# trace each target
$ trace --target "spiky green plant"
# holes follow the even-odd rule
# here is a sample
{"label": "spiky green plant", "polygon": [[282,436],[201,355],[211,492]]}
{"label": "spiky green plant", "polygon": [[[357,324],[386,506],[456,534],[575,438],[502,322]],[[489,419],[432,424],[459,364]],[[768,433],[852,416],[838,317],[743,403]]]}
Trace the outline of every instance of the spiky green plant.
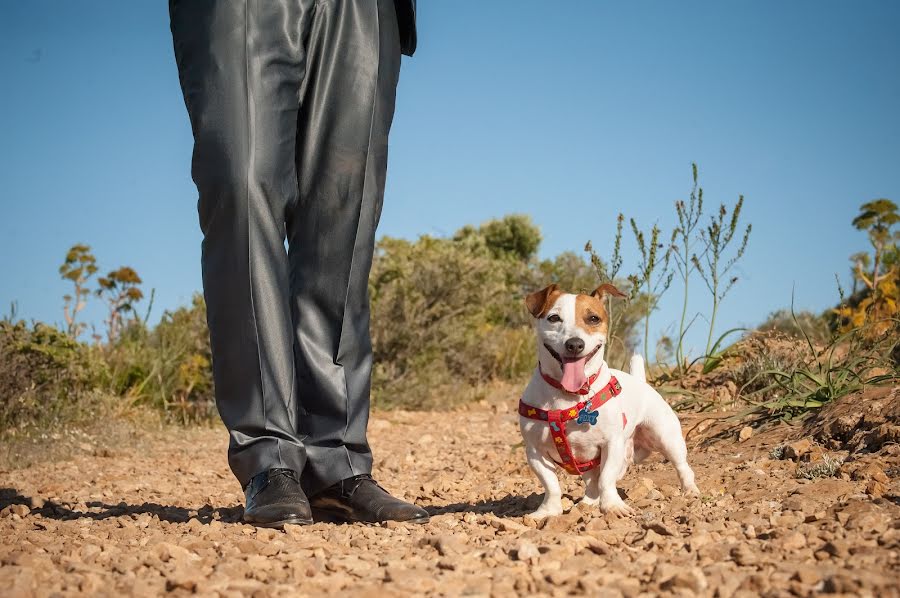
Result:
{"label": "spiky green plant", "polygon": [[[631,294],[633,299],[640,295],[645,307],[644,324],[644,356],[649,360],[649,331],[650,315],[657,307],[662,296],[669,287],[673,278],[674,274],[670,267],[675,235],[666,245],[660,242],[661,229],[655,223],[651,228],[648,239],[644,232],[638,228],[636,221],[632,218],[630,223],[641,257],[637,273],[630,275],[629,279],[632,284]],[[666,250],[660,255],[660,249]]]}
{"label": "spiky green plant", "polygon": [[[615,284],[623,262],[621,254],[621,248],[624,220],[624,215],[620,212],[617,217],[616,231],[611,259],[608,266],[595,251],[590,240],[585,244],[585,251],[589,254],[591,263],[596,273],[599,283],[610,283]],[[609,324],[607,348],[605,354],[606,361],[612,363],[612,355],[615,350],[614,346],[617,342],[624,356],[627,351],[625,340],[616,334],[626,314],[625,306],[620,310],[614,308],[611,295],[606,295],[606,307],[610,322]]]}
{"label": "spiky green plant", "polygon": [[756,407],[752,410],[765,417],[774,417],[787,420],[800,416],[866,387],[900,384],[900,374],[892,359],[900,343],[900,319],[893,319],[889,322],[896,334],[885,335],[872,343],[865,327],[879,324],[874,322],[836,337],[821,349],[817,349],[796,316],[792,305],[791,310],[795,325],[803,333],[808,353],[800,365],[787,371],[778,369],[765,370],[758,373],[746,382],[737,394],[743,395],[745,389],[757,385],[757,379],[767,380],[767,384],[743,397]]}
{"label": "spiky green plant", "polygon": [[698,183],[698,168],[696,163],[692,163],[693,186],[688,201],[679,200],[675,202],[678,224],[673,233],[673,249],[672,256],[676,267],[683,284],[683,302],[677,342],[675,346],[676,367],[678,372],[683,373],[686,367],[686,362],[683,347],[684,337],[690,325],[687,321],[690,276],[696,267],[692,258],[694,254],[693,248],[697,241],[695,230],[699,223],[703,208],[703,190]]}
{"label": "spiky green plant", "polygon": [[[728,277],[730,272],[739,259],[743,256],[753,225],[748,224],[736,250],[731,258],[726,258],[726,253],[737,232],[744,199],[742,194],[729,216],[727,207],[722,203],[717,214],[711,217],[709,225],[700,231],[701,239],[705,249],[700,256],[692,255],[691,260],[712,295],[712,306],[708,339],[705,354],[710,355],[713,349],[713,337],[718,309],[723,299],[739,278],[735,276]],[[702,266],[701,257],[706,265]]]}
{"label": "spiky green plant", "polygon": [[843,459],[831,457],[825,454],[821,462],[802,464],[797,467],[794,478],[811,480],[819,478],[832,477],[836,476],[840,471],[841,466],[843,463]]}

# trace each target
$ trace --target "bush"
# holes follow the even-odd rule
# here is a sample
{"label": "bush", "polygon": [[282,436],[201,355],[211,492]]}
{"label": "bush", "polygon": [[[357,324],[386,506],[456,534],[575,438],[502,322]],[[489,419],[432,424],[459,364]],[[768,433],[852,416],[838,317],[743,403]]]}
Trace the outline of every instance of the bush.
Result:
{"label": "bush", "polygon": [[829,324],[825,317],[816,315],[807,311],[802,311],[792,315],[790,309],[780,309],[770,314],[766,321],[758,327],[757,331],[778,333],[792,339],[805,340],[804,332],[814,344],[826,344],[832,336]]}
{"label": "bush", "polygon": [[456,239],[439,239],[425,236],[414,242],[384,237],[379,243],[370,279],[372,318],[371,329],[374,349],[373,402],[381,406],[423,407],[443,395],[437,388],[479,385],[500,378],[508,379],[525,375],[534,363],[533,339],[522,306],[521,289],[511,281],[517,277],[518,263],[495,258],[480,236],[467,236]]}
{"label": "bush", "polygon": [[118,341],[108,349],[106,357],[112,372],[112,392],[131,398],[136,403],[146,404],[162,410],[169,420],[185,423],[207,420],[216,417],[211,367],[211,357],[206,319],[206,308],[202,295],[194,294],[191,307],[184,307],[164,314],[159,324],[150,331],[138,322],[132,322],[123,332]]}
{"label": "bush", "polygon": [[39,323],[29,326],[24,322],[0,321],[0,392],[0,424],[4,433],[13,432],[17,429],[39,424],[51,424],[80,415],[89,410],[92,397],[108,383],[109,371],[98,350],[81,343],[54,327]]}

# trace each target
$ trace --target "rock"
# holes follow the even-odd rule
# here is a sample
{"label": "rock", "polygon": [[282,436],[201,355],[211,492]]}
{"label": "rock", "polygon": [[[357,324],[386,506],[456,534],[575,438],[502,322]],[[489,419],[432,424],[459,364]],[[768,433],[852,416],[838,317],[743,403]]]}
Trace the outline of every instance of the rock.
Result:
{"label": "rock", "polygon": [[797,581],[805,585],[810,586],[819,582],[821,578],[821,572],[816,566],[806,565],[798,568],[791,577],[792,580]]}
{"label": "rock", "polygon": [[631,500],[640,500],[648,497],[651,491],[656,489],[653,481],[648,478],[641,478],[628,492],[628,498]]}
{"label": "rock", "polygon": [[790,532],[782,538],[779,543],[781,548],[787,551],[792,551],[799,550],[806,547],[807,543],[806,536],[799,532]]}
{"label": "rock", "polygon": [[20,517],[25,517],[31,514],[31,509],[27,505],[23,504],[14,504],[9,507],[11,513]]}
{"label": "rock", "polygon": [[678,535],[677,528],[674,526],[661,521],[656,521],[644,524],[644,528],[653,531],[662,536],[674,536]]}
{"label": "rock", "polygon": [[515,552],[515,558],[520,561],[527,562],[536,562],[540,556],[540,552],[534,544],[527,540],[522,540],[516,545]]}
{"label": "rock", "polygon": [[844,541],[835,539],[826,543],[822,548],[823,551],[834,557],[842,558],[848,556],[849,552],[847,543]]}
{"label": "rock", "polygon": [[784,451],[785,458],[795,461],[799,461],[801,457],[809,452],[812,446],[812,442],[808,439],[803,439],[787,445],[786,444]]}
{"label": "rock", "polygon": [[678,572],[664,581],[660,585],[661,589],[668,591],[687,590],[696,594],[704,591],[709,586],[706,577],[701,569],[697,567],[693,567],[687,570],[680,568]]}
{"label": "rock", "polygon": [[744,426],[740,431],[738,435],[738,441],[743,442],[751,438],[753,434],[753,428],[749,426]]}
{"label": "rock", "polygon": [[555,532],[569,531],[576,525],[584,520],[585,515],[580,509],[574,508],[567,512],[558,516],[552,517],[548,517],[541,522],[539,527],[542,531]]}
{"label": "rock", "polygon": [[886,493],[887,489],[886,484],[874,479],[868,481],[865,489],[866,493],[876,498],[880,497]]}
{"label": "rock", "polygon": [[450,535],[442,535],[442,536],[427,538],[424,542],[434,547],[437,551],[439,555],[444,557],[462,554],[466,551],[466,547],[464,539],[458,536]]}
{"label": "rock", "polygon": [[736,564],[743,566],[751,566],[756,564],[758,559],[756,555],[750,547],[745,544],[738,544],[730,550],[730,555]]}

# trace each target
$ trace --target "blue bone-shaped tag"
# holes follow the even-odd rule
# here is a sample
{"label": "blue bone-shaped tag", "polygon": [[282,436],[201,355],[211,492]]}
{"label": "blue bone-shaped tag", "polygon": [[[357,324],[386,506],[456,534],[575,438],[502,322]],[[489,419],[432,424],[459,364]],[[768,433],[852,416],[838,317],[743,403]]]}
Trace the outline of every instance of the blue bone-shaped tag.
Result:
{"label": "blue bone-shaped tag", "polygon": [[577,422],[575,423],[580,424],[588,423],[591,425],[596,425],[598,416],[598,411],[587,411],[587,405],[578,413]]}

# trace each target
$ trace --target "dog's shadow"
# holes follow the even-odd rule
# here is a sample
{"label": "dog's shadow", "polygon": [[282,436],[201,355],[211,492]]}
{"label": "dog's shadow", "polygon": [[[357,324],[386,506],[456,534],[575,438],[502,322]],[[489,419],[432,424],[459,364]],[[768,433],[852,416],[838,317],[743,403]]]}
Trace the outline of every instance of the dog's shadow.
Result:
{"label": "dog's shadow", "polygon": [[185,523],[195,519],[206,526],[216,519],[224,523],[235,523],[240,521],[243,514],[243,506],[225,507],[214,507],[208,504],[196,509],[191,509],[184,507],[145,502],[139,505],[134,505],[123,502],[114,505],[97,501],[85,502],[86,507],[100,510],[80,511],[65,505],[48,501],[39,506],[29,497],[12,488],[0,488],[0,510],[10,505],[20,504],[28,507],[32,513],[40,513],[43,518],[64,521],[82,519],[102,520],[112,518],[146,514],[154,515],[161,521],[172,523]]}
{"label": "dog's shadow", "polygon": [[473,502],[461,502],[442,505],[433,505],[424,507],[431,516],[460,513],[490,514],[503,518],[512,518],[524,516],[534,511],[541,503],[543,495],[533,493],[527,496],[509,495],[503,498]]}

